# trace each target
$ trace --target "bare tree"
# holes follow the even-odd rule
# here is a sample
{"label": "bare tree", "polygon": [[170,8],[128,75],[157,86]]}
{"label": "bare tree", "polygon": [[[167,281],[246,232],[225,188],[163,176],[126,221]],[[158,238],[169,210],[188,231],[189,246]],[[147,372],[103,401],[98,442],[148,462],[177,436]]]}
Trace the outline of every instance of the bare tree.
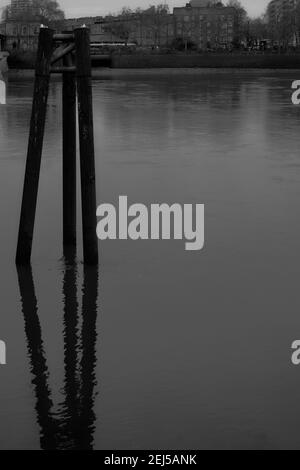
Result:
{"label": "bare tree", "polygon": [[5,6],[2,11],[2,15],[1,16],[4,21],[9,19],[11,16],[11,7],[9,6]]}
{"label": "bare tree", "polygon": [[151,6],[145,10],[140,9],[132,10],[125,6],[117,16],[111,15],[106,19],[106,31],[124,40],[126,44],[132,37],[135,40],[144,33],[149,33],[153,41],[153,45],[160,45],[163,31],[167,26],[169,17],[169,10],[167,5],[158,5],[156,6]]}
{"label": "bare tree", "polygon": [[141,16],[141,20],[143,27],[150,32],[153,40],[154,47],[161,46],[163,34],[165,29],[167,32],[169,17],[169,7],[164,4],[160,4],[156,6],[150,6],[150,8],[144,11]]}
{"label": "bare tree", "polygon": [[255,18],[249,19],[249,36],[250,40],[255,41],[259,41],[267,38],[268,36],[268,26],[266,20],[264,16],[263,16]]}
{"label": "bare tree", "polygon": [[65,16],[63,11],[60,7],[58,2],[54,0],[32,0],[31,5],[25,10],[19,12],[15,12],[10,6],[5,7],[2,14],[2,18],[5,20],[24,21],[35,21],[46,24],[52,22],[64,20]]}
{"label": "bare tree", "polygon": [[295,33],[296,43],[298,47],[300,43],[300,2],[297,2],[295,12]]}
{"label": "bare tree", "polygon": [[136,24],[137,18],[137,13],[128,7],[123,7],[119,14],[115,15],[109,15],[106,19],[106,23],[105,30],[115,36],[125,41],[125,44],[127,44],[134,29]]}
{"label": "bare tree", "polygon": [[266,15],[268,19],[268,25],[269,35],[272,41],[278,45],[280,49],[287,49],[288,46],[293,45],[297,45],[299,40],[300,12],[299,2],[297,2],[296,6],[291,4],[284,4],[278,9],[274,10],[272,4],[269,4]]}
{"label": "bare tree", "polygon": [[42,21],[46,23],[50,22],[63,20],[65,17],[63,10],[60,8],[59,3],[55,0],[32,0],[32,6],[34,14]]}
{"label": "bare tree", "polygon": [[235,32],[235,36],[234,41],[236,45],[239,45],[248,34],[248,30],[249,26],[247,13],[245,9],[242,5],[240,1],[241,0],[228,0],[227,5],[228,7],[232,7],[236,9]]}

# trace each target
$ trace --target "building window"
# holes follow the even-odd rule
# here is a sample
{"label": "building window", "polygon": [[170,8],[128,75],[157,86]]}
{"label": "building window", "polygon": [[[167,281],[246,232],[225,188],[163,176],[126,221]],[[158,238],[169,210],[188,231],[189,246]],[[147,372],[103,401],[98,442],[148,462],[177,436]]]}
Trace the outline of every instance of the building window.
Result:
{"label": "building window", "polygon": [[25,35],[27,34],[27,28],[25,25],[22,29],[22,34]]}

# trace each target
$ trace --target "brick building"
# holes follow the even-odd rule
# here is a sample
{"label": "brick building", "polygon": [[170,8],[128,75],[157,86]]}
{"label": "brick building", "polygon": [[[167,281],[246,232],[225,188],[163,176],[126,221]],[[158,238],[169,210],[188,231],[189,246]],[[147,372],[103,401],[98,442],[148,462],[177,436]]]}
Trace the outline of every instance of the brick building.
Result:
{"label": "brick building", "polygon": [[7,12],[6,20],[0,24],[0,33],[3,37],[3,47],[9,51],[17,50],[20,51],[34,50],[37,48],[38,36],[40,25],[38,22],[30,22],[26,20],[26,15],[31,7],[31,0],[11,0],[10,8]]}
{"label": "brick building", "polygon": [[90,30],[91,41],[92,43],[96,42],[100,43],[105,42],[113,42],[116,38],[112,34],[108,34],[105,29],[103,22],[103,17],[82,17],[78,18],[66,19],[62,22],[61,30],[71,31],[85,24]]}
{"label": "brick building", "polygon": [[11,14],[15,16],[21,14],[29,9],[31,5],[31,0],[11,0]]}
{"label": "brick building", "polygon": [[9,51],[18,50],[22,51],[33,50],[37,49],[40,24],[36,22],[34,23],[12,21],[8,21],[0,24],[0,33],[4,38],[4,45],[5,49]]}
{"label": "brick building", "polygon": [[165,13],[163,14],[156,13],[151,8],[140,15],[135,22],[135,24],[130,33],[129,40],[143,47],[167,47],[171,45],[174,40],[174,20],[173,15]]}
{"label": "brick building", "polygon": [[208,48],[229,48],[234,43],[236,23],[236,9],[232,7],[227,7],[220,3],[218,3],[213,6],[198,6],[206,4],[201,0],[193,0],[184,7],[178,7],[173,9],[174,21],[174,36],[178,39],[192,43],[199,49],[205,50]]}

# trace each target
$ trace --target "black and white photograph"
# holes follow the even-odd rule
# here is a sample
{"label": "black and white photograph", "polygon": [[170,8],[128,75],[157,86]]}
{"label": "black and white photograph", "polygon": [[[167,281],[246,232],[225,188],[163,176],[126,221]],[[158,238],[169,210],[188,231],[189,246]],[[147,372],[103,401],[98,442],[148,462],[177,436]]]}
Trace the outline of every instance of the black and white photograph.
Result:
{"label": "black and white photograph", "polygon": [[132,467],[155,465],[162,467],[200,465],[200,450],[300,450],[300,58],[300,0],[0,0],[0,451],[99,451],[99,464]]}

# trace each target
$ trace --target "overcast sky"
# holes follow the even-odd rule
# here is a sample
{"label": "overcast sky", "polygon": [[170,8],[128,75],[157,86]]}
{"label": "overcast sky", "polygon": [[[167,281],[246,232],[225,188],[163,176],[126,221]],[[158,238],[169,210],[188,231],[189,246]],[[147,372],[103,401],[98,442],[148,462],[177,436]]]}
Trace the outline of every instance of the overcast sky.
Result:
{"label": "overcast sky", "polygon": [[[128,6],[133,8],[138,7],[146,7],[152,4],[157,4],[164,3],[164,0],[58,0],[61,6],[65,11],[67,17],[74,17],[94,15],[104,15],[108,13],[114,13],[119,11],[124,6]],[[264,10],[269,0],[241,0],[242,3],[248,11],[249,15],[253,16],[260,15]],[[188,0],[167,0],[166,3],[172,8],[175,6],[183,6]],[[0,0],[0,8],[7,4],[10,0]]]}

